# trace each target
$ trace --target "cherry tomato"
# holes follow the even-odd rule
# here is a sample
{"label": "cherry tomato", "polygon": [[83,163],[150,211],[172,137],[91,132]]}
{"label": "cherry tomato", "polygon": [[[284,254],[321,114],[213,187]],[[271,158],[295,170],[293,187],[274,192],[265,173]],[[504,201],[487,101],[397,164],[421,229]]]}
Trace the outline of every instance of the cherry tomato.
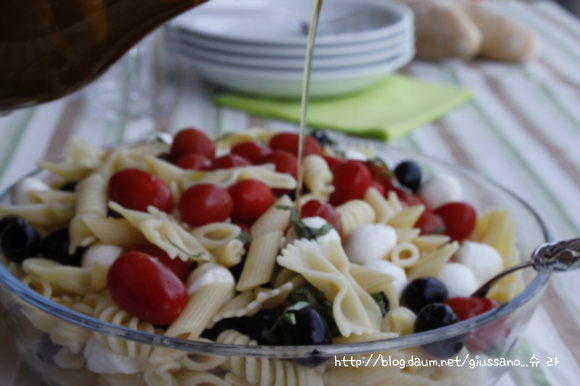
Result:
{"label": "cherry tomato", "polygon": [[371,174],[366,166],[361,162],[352,160],[348,160],[334,169],[333,176],[333,183],[335,190],[330,197],[330,203],[335,206],[340,205],[350,200],[357,199],[363,199],[370,185],[371,179]]}
{"label": "cherry tomato", "polygon": [[[497,321],[469,332],[466,337],[466,347],[473,353],[486,350],[503,341],[507,338],[511,330],[510,326],[503,318]],[[466,320],[491,310],[499,306],[498,302],[492,299],[473,297],[457,297],[446,300],[445,303],[453,309],[460,321]]]}
{"label": "cherry tomato", "polygon": [[164,250],[153,244],[142,244],[127,247],[123,249],[123,253],[132,252],[140,252],[150,256],[160,261],[163,265],[167,267],[178,277],[183,281],[187,280],[190,272],[190,267],[188,263],[176,257],[173,260]]}
{"label": "cherry tomato", "polygon": [[228,189],[233,201],[233,210],[231,216],[232,220],[237,221],[241,223],[250,225],[268,209],[274,204],[274,196],[271,189],[262,181],[251,179],[239,181]]}
{"label": "cherry tomato", "polygon": [[205,156],[201,154],[195,153],[189,153],[183,155],[177,160],[176,165],[184,169],[191,170],[198,170],[200,171],[209,170],[212,164],[211,160]]}
{"label": "cherry tomato", "polygon": [[342,159],[337,157],[331,156],[323,156],[323,157],[327,163],[328,166],[331,171],[333,171],[336,167],[344,162],[346,162]]}
{"label": "cherry tomato", "polygon": [[292,175],[295,179],[297,176],[297,170],[298,166],[297,162],[297,158],[293,155],[286,151],[280,150],[275,150],[263,157],[259,160],[258,164],[262,164],[271,163],[275,164],[275,170],[280,173],[286,173]]}
{"label": "cherry tomato", "polygon": [[340,220],[338,215],[333,206],[325,202],[318,200],[311,200],[302,206],[301,211],[301,218],[312,217],[320,217],[327,221],[330,225],[334,227],[338,233],[342,236],[342,228]]}
{"label": "cherry tomato", "polygon": [[445,232],[445,225],[441,217],[433,213],[430,209],[425,209],[424,211],[413,227],[421,229],[421,235],[439,234]]}
{"label": "cherry tomato", "polygon": [[452,238],[450,239],[459,241],[465,239],[474,229],[477,217],[476,211],[470,204],[463,202],[452,202],[443,205],[434,210],[434,213],[441,217],[446,227],[446,234]]}
{"label": "cherry tomato", "polygon": [[163,326],[173,323],[186,306],[188,299],[187,289],[182,281],[168,268],[152,257],[139,252],[128,252],[118,257],[109,269],[107,276],[107,287],[114,301],[122,308],[134,316],[156,325]]}
{"label": "cherry tomato", "polygon": [[185,191],[182,195],[178,205],[179,212],[184,221],[190,225],[196,227],[216,222],[224,222],[231,214],[233,207],[233,202],[231,197],[227,190],[217,185],[209,184],[198,184],[191,187]]}
{"label": "cherry tomato", "polygon": [[215,159],[215,145],[206,134],[199,130],[191,128],[187,128],[180,131],[175,135],[170,152],[172,161],[176,162],[181,156],[190,153],[194,153],[201,154],[211,160]]}
{"label": "cherry tomato", "polygon": [[109,198],[126,208],[141,211],[147,211],[147,207],[151,205],[167,213],[171,212],[173,205],[173,196],[168,186],[158,177],[152,174],[136,169],[125,169],[115,173],[109,180],[108,191]]}
{"label": "cherry tomato", "polygon": [[239,155],[235,154],[228,154],[218,158],[213,161],[211,168],[213,170],[224,169],[228,169],[238,167],[248,166],[251,165],[251,162],[245,158]]}
{"label": "cherry tomato", "polygon": [[499,302],[495,300],[491,299],[476,297],[455,297],[445,301],[445,304],[449,305],[454,311],[460,321],[466,320],[491,310],[499,306]]}
{"label": "cherry tomato", "polygon": [[261,158],[268,154],[272,152],[272,149],[265,145],[261,143],[257,142],[249,142],[245,142],[239,143],[233,146],[230,153],[239,155],[250,161],[252,164],[256,164]]}
{"label": "cherry tomato", "polygon": [[[269,143],[270,148],[274,150],[281,150],[289,152],[296,157],[298,156],[298,152],[300,137],[298,133],[278,133],[272,137]],[[322,148],[319,142],[310,136],[306,136],[305,139],[303,151],[303,155],[305,156],[313,154],[322,155]]]}

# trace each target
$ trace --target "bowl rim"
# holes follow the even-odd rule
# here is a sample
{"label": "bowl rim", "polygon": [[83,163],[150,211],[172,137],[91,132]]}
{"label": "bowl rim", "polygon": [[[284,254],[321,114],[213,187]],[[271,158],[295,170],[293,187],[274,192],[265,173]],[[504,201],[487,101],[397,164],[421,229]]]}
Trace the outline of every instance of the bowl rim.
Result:
{"label": "bowl rim", "polygon": [[[116,325],[87,316],[49,300],[22,284],[20,280],[11,274],[4,265],[0,263],[0,285],[28,304],[59,319],[98,333],[102,333],[144,344],[188,352],[230,356],[245,356],[287,359],[317,356],[324,357],[347,357],[360,354],[381,352],[418,346],[465,334],[480,327],[505,317],[515,310],[527,304],[544,290],[550,275],[538,273],[522,292],[508,302],[492,310],[472,318],[443,328],[387,339],[364,342],[334,344],[311,346],[270,346],[258,345],[254,346],[217,343],[205,340],[193,341],[134,330]],[[412,150],[370,140],[358,138],[359,143],[369,143],[385,152],[392,151],[406,154],[409,158],[418,157],[424,160],[453,170],[490,185],[513,199],[534,217],[543,234],[544,242],[552,241],[552,235],[543,219],[528,203],[513,192],[487,177],[461,165],[452,163]],[[15,182],[0,193],[0,201],[5,200],[14,186],[23,179],[47,172],[42,169],[36,169]]]}

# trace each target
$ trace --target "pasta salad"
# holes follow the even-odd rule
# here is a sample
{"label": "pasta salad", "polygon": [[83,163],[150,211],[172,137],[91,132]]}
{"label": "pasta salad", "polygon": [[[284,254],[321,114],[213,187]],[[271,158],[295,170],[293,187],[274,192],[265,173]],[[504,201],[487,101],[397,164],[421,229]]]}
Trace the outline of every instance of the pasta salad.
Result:
{"label": "pasta salad", "polygon": [[[420,166],[408,159],[391,168],[367,147],[340,148],[322,132],[315,132],[305,141],[303,176],[298,176],[298,134],[255,129],[211,139],[199,130],[188,128],[177,133],[170,141],[149,142],[103,150],[78,137],[70,143],[63,163],[40,162],[55,178],[49,182],[27,177],[12,189],[11,204],[0,205],[0,246],[2,263],[27,286],[47,298],[80,313],[112,324],[168,337],[246,345],[325,345],[382,340],[443,327],[490,310],[512,298],[524,288],[521,276],[512,274],[496,284],[485,298],[470,298],[475,289],[500,271],[519,262],[510,212],[498,208],[480,214],[464,199],[461,184],[450,175],[424,176]],[[80,329],[32,314],[28,317],[56,348],[52,361],[64,369],[86,369],[99,377],[100,384],[115,385],[127,380],[146,386],[217,385],[347,385],[350,379],[324,357],[289,360],[236,359],[210,355],[193,357],[185,352],[141,344]],[[501,324],[423,347],[430,357],[449,358],[466,351],[479,352],[493,347],[509,332]],[[397,371],[392,384],[416,384],[402,371]],[[401,358],[414,353],[400,349]],[[303,189],[297,194],[298,181],[303,181]]]}

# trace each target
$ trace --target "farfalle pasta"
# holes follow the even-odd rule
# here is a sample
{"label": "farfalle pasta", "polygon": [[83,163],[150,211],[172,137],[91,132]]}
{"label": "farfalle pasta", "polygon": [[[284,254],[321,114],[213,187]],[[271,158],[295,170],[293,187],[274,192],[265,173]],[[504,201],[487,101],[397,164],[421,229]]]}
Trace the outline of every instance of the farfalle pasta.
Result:
{"label": "farfalle pasta", "polygon": [[[9,226],[0,232],[1,239],[10,227],[25,224],[39,237],[38,246],[25,256],[2,250],[2,261],[29,289],[79,314],[126,329],[149,333],[161,342],[170,338],[200,341],[210,347],[214,343],[242,345],[320,345],[356,343],[390,339],[414,333],[421,310],[412,310],[399,293],[415,279],[428,277],[434,281],[466,240],[496,249],[503,269],[518,262],[513,223],[507,211],[498,208],[478,215],[468,236],[458,239],[436,227],[432,211],[419,195],[398,183],[381,162],[340,159],[338,149],[313,144],[304,160],[304,188],[300,191],[301,205],[296,205],[297,159],[275,133],[258,129],[217,138],[211,147],[194,151],[213,165],[226,164],[230,167],[182,167],[173,144],[143,143],[104,151],[79,138],[72,141],[63,163],[40,163],[57,178],[50,189],[25,192],[34,203],[22,205],[0,205],[0,214]],[[173,347],[152,345],[69,325],[29,308],[25,313],[32,325],[59,347],[53,361],[63,372],[62,377],[94,378],[94,385],[183,386],[206,385],[346,385],[359,379],[358,370],[335,366],[328,357],[276,359],[185,352]],[[147,259],[148,267],[176,277],[185,300],[181,303],[167,298],[161,283],[161,294],[142,288],[119,294],[119,287],[111,284],[115,277],[134,283],[156,282],[157,277],[139,278],[141,266],[118,273],[119,262],[130,256]],[[365,385],[456,384],[459,374],[417,369],[377,368],[364,370]],[[523,289],[523,279],[515,274],[494,285],[488,297],[506,302]],[[119,196],[114,193],[112,177],[121,170],[156,181],[151,185],[139,185]],[[160,325],[142,309],[163,300],[176,305],[175,318]],[[65,254],[53,253],[45,240],[62,227],[69,228]],[[254,197],[249,190],[235,195],[233,187],[248,179],[267,188],[267,196]],[[238,144],[259,142],[261,154],[237,154]],[[154,191],[160,186],[171,195],[169,209],[157,203]],[[367,237],[381,227],[388,230],[391,246],[380,248],[387,240]],[[322,331],[317,340],[297,328],[309,322]],[[88,262],[87,251],[96,246],[105,246],[99,256]],[[406,359],[412,351],[396,350],[389,353]],[[352,176],[353,172],[368,180],[362,187]],[[72,191],[58,190],[66,183],[76,184]],[[133,201],[146,200],[145,208],[133,207]],[[195,201],[186,201],[195,192]],[[356,260],[350,253],[358,250]]]}

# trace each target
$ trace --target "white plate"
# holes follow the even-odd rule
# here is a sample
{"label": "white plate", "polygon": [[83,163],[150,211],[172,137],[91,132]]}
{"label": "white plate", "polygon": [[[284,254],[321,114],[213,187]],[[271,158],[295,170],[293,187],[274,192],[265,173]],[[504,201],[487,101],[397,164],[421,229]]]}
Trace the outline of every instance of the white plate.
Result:
{"label": "white plate", "polygon": [[[302,72],[296,71],[269,71],[235,67],[204,60],[190,58],[202,77],[213,83],[235,91],[262,96],[285,98],[300,98],[302,90]],[[393,59],[369,66],[353,67],[347,70],[326,70],[316,71],[311,74],[310,97],[314,98],[331,97],[347,94],[364,89],[375,84],[389,74],[409,63],[414,56],[414,48],[405,54]]]}
{"label": "white plate", "polygon": [[[306,40],[303,44],[290,46],[267,44],[259,44],[236,42],[228,42],[204,38],[195,34],[188,30],[172,24],[170,27],[170,34],[171,38],[206,48],[231,53],[235,53],[249,55],[272,56],[286,57],[299,56],[303,57],[306,50]],[[358,54],[387,49],[391,46],[393,41],[403,40],[407,36],[414,33],[413,28],[407,28],[398,33],[386,38],[360,43],[352,43],[332,45],[321,45],[316,42],[314,52],[315,57]]]}
{"label": "white plate", "polygon": [[[282,69],[303,70],[305,61],[305,51],[301,56],[287,57],[282,57],[247,55],[212,50],[189,43],[180,43],[178,50],[183,56],[216,62],[221,64],[276,69]],[[395,42],[390,46],[378,51],[371,51],[367,53],[357,54],[328,56],[324,57],[314,57],[312,65],[313,69],[337,69],[355,66],[367,65],[385,61],[390,58],[396,57],[405,54],[414,47],[414,39],[412,35],[403,40]]]}
{"label": "white plate", "polygon": [[[311,17],[313,0],[281,0],[271,1],[241,0],[223,0],[216,2],[209,2],[178,18],[173,24],[186,28],[205,39],[227,42],[286,45],[303,45],[307,38],[303,31],[303,23],[308,23]],[[319,25],[342,19],[340,30],[336,29],[335,33],[322,34],[317,37],[318,46],[366,42],[395,35],[413,26],[413,12],[404,5],[387,1],[359,0],[330,0],[323,4]],[[360,23],[350,21],[360,19],[365,21]]]}

